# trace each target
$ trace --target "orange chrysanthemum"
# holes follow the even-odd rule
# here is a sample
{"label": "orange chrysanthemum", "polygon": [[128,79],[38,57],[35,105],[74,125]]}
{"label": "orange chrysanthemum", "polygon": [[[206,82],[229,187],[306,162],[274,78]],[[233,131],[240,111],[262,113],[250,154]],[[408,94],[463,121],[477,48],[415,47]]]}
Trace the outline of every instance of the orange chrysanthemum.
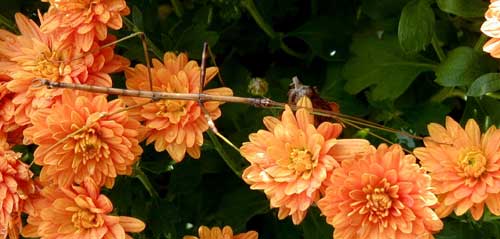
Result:
{"label": "orange chrysanthemum", "polygon": [[32,84],[34,79],[47,79],[52,81],[61,82],[87,84],[105,86],[111,86],[111,79],[108,74],[122,69],[128,65],[129,61],[120,56],[114,55],[113,48],[98,49],[100,44],[104,44],[114,39],[112,37],[104,42],[93,42],[92,49],[96,50],[91,54],[78,51],[73,44],[65,44],[54,39],[54,36],[42,33],[37,24],[23,15],[18,13],[16,17],[16,22],[22,35],[16,35],[4,30],[0,30],[0,74],[5,74],[13,79],[6,84],[9,90],[16,93],[12,101],[16,105],[15,120],[18,125],[29,125],[32,112],[38,109],[48,108],[60,99],[62,89],[48,89],[44,87],[33,88]]}
{"label": "orange chrysanthemum", "polygon": [[0,74],[0,138],[5,138],[5,142],[11,144],[18,144],[22,142],[22,130],[25,128],[18,125],[15,121],[15,113],[16,107],[12,100],[15,94],[7,89],[7,84],[11,79],[9,76]]}
{"label": "orange chrysanthemum", "polygon": [[108,27],[118,31],[122,26],[122,16],[128,15],[130,11],[126,4],[125,0],[82,0],[78,1],[72,0],[41,0],[51,4],[47,13],[44,14],[41,28],[43,32],[57,35],[57,40],[63,42],[72,43],[78,48],[86,52],[90,50],[95,39],[102,41],[106,39]]}
{"label": "orange chrysanthemum", "polygon": [[107,101],[104,95],[93,97],[89,94],[78,94],[73,91],[65,90],[63,94],[61,103],[57,103],[50,109],[39,110],[33,116],[33,126],[25,130],[25,136],[39,146],[34,152],[34,163],[43,166],[39,178],[43,182],[53,182],[63,187],[75,183],[80,184],[88,176],[92,177],[99,186],[104,185],[111,188],[117,175],[130,175],[132,171],[132,165],[137,161],[138,157],[142,152],[142,148],[138,144],[138,130],[140,126],[139,122],[130,118],[122,106],[121,100]]}
{"label": "orange chrysanthemum", "polygon": [[251,189],[263,190],[270,200],[271,207],[279,208],[278,218],[282,219],[291,214],[294,224],[299,224],[304,218],[310,205],[319,199],[321,188],[331,170],[338,166],[340,161],[353,156],[357,152],[362,152],[368,148],[370,142],[359,139],[337,139],[343,129],[339,123],[322,122],[316,130],[314,126],[314,116],[308,111],[312,106],[311,101],[305,97],[300,100],[298,105],[306,108],[297,109],[295,117],[290,107],[286,106],[281,121],[273,117],[265,117],[263,121],[268,130],[260,130],[256,133],[250,134],[250,142],[245,142],[240,149],[242,154],[251,164],[244,172],[242,177],[244,181],[251,185]]}
{"label": "orange chrysanthemum", "polygon": [[[198,103],[194,101],[174,100],[162,99],[132,110],[133,114],[138,115],[140,121],[144,121],[144,123],[149,132],[147,136],[147,144],[155,141],[155,149],[160,152],[166,150],[175,161],[180,162],[184,157],[186,152],[192,157],[196,159],[200,157],[200,147],[203,143],[203,137],[202,133],[208,129],[208,124],[203,111]],[[152,74],[153,90],[158,91],[174,93],[199,93],[200,89],[200,68],[196,61],[188,61],[187,54],[181,54],[177,55],[167,52],[164,56],[163,63],[156,59],[153,59],[153,68],[151,68]],[[150,90],[150,86],[147,77],[147,67],[140,64],[133,68],[128,68],[125,72],[127,88],[137,90]],[[219,107],[223,102],[205,102],[203,104],[209,115],[213,120],[217,119],[221,114]],[[202,91],[206,94],[217,95],[232,95],[231,89],[223,87]],[[127,105],[145,104],[149,99],[133,98],[126,97]],[[205,82],[206,84],[217,74],[217,67],[208,67]]]}
{"label": "orange chrysanthemum", "polygon": [[113,206],[111,201],[104,195],[100,194],[98,185],[95,184],[91,178],[87,178],[81,186],[74,186],[66,188],[61,188],[54,185],[46,186],[41,193],[40,198],[33,200],[34,211],[30,213],[27,220],[28,224],[23,229],[21,234],[25,237],[39,237],[43,239],[76,238],[81,239],[103,239],[107,238],[126,239],[131,239],[133,238],[125,233],[130,232],[140,232],[145,228],[145,224],[141,221],[132,217],[107,215],[113,211]]}
{"label": "orange chrysanthemum", "polygon": [[257,239],[258,237],[258,233],[254,231],[250,231],[245,233],[241,233],[233,236],[233,232],[230,226],[225,226],[222,230],[218,227],[214,227],[210,229],[206,226],[202,226],[198,228],[198,232],[199,236],[198,237],[194,236],[184,236],[183,239]]}
{"label": "orange chrysanthemum", "polygon": [[343,161],[340,167],[334,170],[330,179],[331,185],[327,188],[325,197],[318,201],[318,205],[322,212],[327,218],[327,222],[335,227],[334,238],[356,239],[387,238],[433,238],[432,233],[442,230],[443,224],[431,208],[437,203],[437,198],[431,191],[431,179],[417,163],[415,157],[411,155],[405,155],[399,145],[388,146],[382,143],[376,150],[373,146],[371,150],[352,159]]}
{"label": "orange chrysanthemum", "polygon": [[[29,166],[20,161],[21,154],[4,148],[0,148],[0,238],[6,238],[7,236],[12,239],[17,239],[22,225],[21,220],[21,213],[23,210],[23,206],[29,195],[35,192],[35,187],[32,179],[33,173],[29,170]],[[1,138],[0,141],[4,141]]]}
{"label": "orange chrysanthemum", "polygon": [[493,39],[488,40],[483,47],[484,51],[489,53],[496,58],[500,58],[500,0],[490,0],[490,4],[488,9],[485,14],[486,21],[482,24],[481,28],[481,32],[490,37]]}
{"label": "orange chrysanthemum", "polygon": [[454,210],[457,215],[462,215],[470,209],[473,218],[478,221],[483,214],[485,203],[493,214],[500,216],[500,130],[493,125],[483,136],[476,122],[470,118],[464,129],[450,117],[446,117],[446,128],[436,123],[429,124],[428,128],[430,136],[424,140],[425,147],[416,148],[413,153],[419,158],[423,168],[427,170],[432,178],[432,184],[440,200],[440,205],[436,211],[440,217],[446,217]]}

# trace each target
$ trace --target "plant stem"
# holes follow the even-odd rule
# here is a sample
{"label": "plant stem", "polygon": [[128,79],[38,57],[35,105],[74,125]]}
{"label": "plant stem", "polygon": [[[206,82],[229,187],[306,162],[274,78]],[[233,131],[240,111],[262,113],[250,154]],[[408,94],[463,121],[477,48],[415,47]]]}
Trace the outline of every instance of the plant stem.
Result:
{"label": "plant stem", "polygon": [[142,171],[142,169],[137,166],[134,169],[135,175],[141,182],[149,193],[151,197],[155,199],[159,199],[159,196],[146,174]]}
{"label": "plant stem", "polygon": [[303,54],[297,52],[290,48],[283,42],[282,33],[277,32],[268,24],[266,22],[258,10],[253,0],[242,0],[242,4],[249,12],[252,17],[260,28],[272,39],[279,38],[280,44],[280,48],[286,53],[290,55],[300,59],[304,59],[306,56]]}
{"label": "plant stem", "polygon": [[444,87],[437,93],[433,96],[431,97],[430,101],[433,102],[440,103],[446,99],[452,97],[458,97],[463,99],[465,97],[465,93],[463,91],[456,89],[452,87]]}
{"label": "plant stem", "polygon": [[242,173],[239,167],[236,162],[229,157],[220,143],[217,137],[212,131],[209,131],[207,132],[216,150],[221,157],[234,173],[239,177],[241,177]]}
{"label": "plant stem", "polygon": [[496,93],[490,92],[491,93],[487,93],[486,96],[496,99],[500,100],[500,93]]}
{"label": "plant stem", "polygon": [[174,8],[175,13],[177,17],[181,18],[183,15],[183,9],[182,4],[178,1],[180,0],[171,0],[171,3]]}
{"label": "plant stem", "polygon": [[439,44],[439,42],[435,34],[434,35],[431,40],[431,43],[440,61],[441,62],[442,62],[446,59],[446,55],[443,50]]}
{"label": "plant stem", "polygon": [[272,39],[277,37],[278,35],[269,24],[267,24],[258,10],[253,0],[242,0],[242,4],[250,13],[253,18],[256,22],[259,27]]}
{"label": "plant stem", "polygon": [[483,34],[482,33],[476,42],[474,46],[474,49],[478,51],[482,51],[482,49],[484,45],[488,39],[488,36],[487,36]]}

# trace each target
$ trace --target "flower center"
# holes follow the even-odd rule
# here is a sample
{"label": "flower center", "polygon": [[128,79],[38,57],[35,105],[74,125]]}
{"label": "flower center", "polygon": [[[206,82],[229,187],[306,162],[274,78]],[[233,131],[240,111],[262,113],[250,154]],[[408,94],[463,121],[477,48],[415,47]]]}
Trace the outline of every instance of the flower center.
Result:
{"label": "flower center", "polygon": [[389,211],[392,206],[392,199],[388,192],[389,183],[384,180],[383,185],[378,187],[373,187],[370,185],[365,186],[362,191],[366,193],[366,202],[365,207],[363,211],[368,212],[369,214],[368,220],[374,223],[377,223],[381,221],[389,215]]}
{"label": "flower center", "polygon": [[157,103],[159,110],[157,113],[158,116],[167,117],[174,124],[179,122],[181,118],[187,114],[187,110],[186,103],[185,101],[177,100],[162,100]]}
{"label": "flower center", "polygon": [[313,154],[306,149],[302,149],[294,148],[290,153],[289,159],[290,163],[288,164],[288,168],[300,173],[302,172],[311,170],[314,166],[312,158]]}
{"label": "flower center", "polygon": [[481,176],[486,170],[487,159],[480,150],[474,149],[467,149],[462,151],[459,155],[458,164],[462,171],[465,177],[472,177],[477,178]]}
{"label": "flower center", "polygon": [[74,150],[74,154],[80,154],[84,164],[89,160],[96,159],[98,162],[101,157],[109,157],[110,153],[108,146],[100,140],[94,129],[91,128],[72,137],[76,142]]}
{"label": "flower center", "polygon": [[31,71],[37,76],[54,81],[58,81],[60,74],[60,67],[62,67],[62,64],[58,64],[59,59],[58,58],[56,53],[54,52],[46,52],[38,56],[35,62],[34,66],[30,66],[27,70]]}
{"label": "flower center", "polygon": [[103,225],[104,223],[104,219],[100,216],[96,214],[92,213],[88,210],[84,209],[80,209],[82,210],[79,210],[73,214],[71,220],[75,228],[82,229],[86,229],[97,228]]}

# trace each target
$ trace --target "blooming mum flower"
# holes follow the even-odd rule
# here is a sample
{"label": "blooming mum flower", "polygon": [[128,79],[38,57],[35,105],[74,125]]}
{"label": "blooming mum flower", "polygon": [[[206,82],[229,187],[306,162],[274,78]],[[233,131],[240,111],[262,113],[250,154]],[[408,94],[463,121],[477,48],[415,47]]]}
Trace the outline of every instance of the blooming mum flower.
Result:
{"label": "blooming mum flower", "polygon": [[405,155],[399,145],[388,146],[382,143],[376,150],[373,146],[367,153],[359,154],[353,159],[344,160],[339,168],[335,169],[330,179],[332,185],[327,188],[325,197],[318,201],[318,205],[323,214],[327,217],[327,222],[335,227],[334,238],[433,238],[431,234],[442,229],[443,223],[431,208],[437,203],[437,198],[431,191],[431,179],[417,163],[415,157],[411,155]]}
{"label": "blooming mum flower", "polygon": [[113,36],[103,42],[94,42],[91,48],[97,50],[91,54],[78,51],[73,43],[69,44],[58,41],[53,36],[41,32],[37,24],[18,12],[15,16],[21,35],[16,35],[4,30],[0,30],[0,74],[5,74],[12,78],[7,84],[7,89],[15,93],[12,101],[16,107],[15,120],[18,125],[28,125],[33,111],[49,107],[61,99],[62,89],[48,89],[44,87],[33,88],[32,84],[34,79],[47,79],[52,81],[61,82],[87,84],[111,87],[111,79],[108,74],[122,69],[130,63],[124,58],[113,54],[113,48],[99,49],[99,46],[113,40]]}
{"label": "blooming mum flower", "polygon": [[500,58],[500,0],[490,0],[490,4],[488,9],[485,14],[486,21],[482,24],[481,28],[481,32],[490,37],[493,39],[488,40],[483,47],[483,51],[490,53],[490,55],[496,58]]}
{"label": "blooming mum flower", "polygon": [[244,170],[242,177],[246,183],[250,184],[252,189],[263,190],[269,199],[271,207],[279,208],[278,217],[282,219],[291,214],[294,224],[299,224],[304,218],[310,205],[319,199],[321,188],[328,175],[334,168],[339,166],[339,162],[353,156],[358,152],[362,152],[368,148],[370,142],[359,139],[337,139],[343,129],[339,123],[322,122],[316,129],[314,125],[314,117],[309,111],[312,106],[311,101],[304,96],[297,104],[302,107],[294,115],[290,107],[286,106],[280,120],[273,117],[265,117],[263,121],[268,130],[260,130],[249,135],[250,142],[245,142],[240,149],[242,155],[252,164]]}
{"label": "blooming mum flower", "polygon": [[424,169],[428,171],[432,178],[432,184],[440,200],[440,204],[437,210],[439,217],[446,217],[454,210],[457,215],[462,215],[470,209],[473,218],[478,221],[483,214],[485,204],[493,214],[500,216],[500,130],[493,126],[489,128],[485,134],[481,134],[480,128],[473,119],[469,120],[464,129],[450,117],[446,117],[446,128],[436,123],[429,124],[428,128],[430,136],[424,139],[425,147],[415,148],[414,153],[419,159]]}
{"label": "blooming mum flower", "polygon": [[54,185],[47,186],[42,190],[40,198],[33,201],[34,211],[30,213],[27,220],[28,224],[23,229],[21,234],[25,237],[39,237],[43,239],[73,238],[84,239],[102,239],[106,238],[127,239],[132,239],[126,232],[140,232],[145,228],[145,224],[141,221],[132,217],[107,215],[113,211],[113,206],[111,201],[104,195],[100,194],[98,185],[94,183],[91,178],[86,178],[81,186],[73,186],[66,188],[61,188]]}
{"label": "blooming mum flower", "polygon": [[14,144],[18,144],[22,142],[22,130],[25,128],[15,123],[15,113],[16,107],[12,100],[15,94],[7,89],[7,83],[12,79],[6,75],[0,74],[0,138],[5,138],[5,143]]}
{"label": "blooming mum flower", "polygon": [[233,236],[233,232],[230,226],[225,226],[222,230],[218,227],[214,227],[210,229],[206,226],[202,226],[198,228],[198,232],[199,236],[198,237],[194,236],[184,236],[183,239],[257,239],[258,237],[258,233],[254,231],[250,231],[245,233],[241,233]]}
{"label": "blooming mum flower", "polygon": [[[155,149],[159,152],[166,150],[175,161],[180,162],[184,157],[186,152],[193,158],[198,159],[200,155],[200,147],[203,143],[203,132],[209,128],[205,115],[197,101],[174,100],[162,99],[135,109],[131,110],[132,114],[138,115],[140,121],[144,121],[144,124],[149,131],[147,138],[147,145],[155,141]],[[164,56],[163,63],[153,58],[152,76],[153,90],[174,93],[199,93],[200,87],[200,68],[196,61],[188,61],[187,54],[175,54],[167,52]],[[140,64],[133,68],[129,68],[125,70],[127,88],[137,90],[151,90],[147,76],[147,67]],[[202,104],[213,121],[222,115],[219,106],[223,102],[206,102]],[[222,87],[202,91],[206,94],[231,96],[232,92],[230,88]],[[147,103],[148,99],[124,97],[129,106]],[[217,67],[208,67],[205,82],[209,82],[217,73]]]}
{"label": "blooming mum flower", "polygon": [[89,176],[100,186],[104,185],[109,188],[113,187],[115,176],[120,175],[130,175],[132,171],[132,165],[137,161],[138,157],[142,152],[142,148],[138,144],[138,130],[140,126],[139,122],[128,117],[127,112],[123,110],[122,104],[120,99],[107,102],[105,95],[93,97],[89,94],[82,93],[78,95],[75,91],[65,90],[63,94],[61,103],[57,103],[50,109],[40,110],[33,114],[33,125],[25,130],[25,137],[32,140],[35,144],[39,145],[34,154],[34,163],[43,166],[40,175],[40,181],[45,182],[53,182],[62,186],[70,185],[74,182],[78,184],[82,183],[85,178]]}
{"label": "blooming mum flower", "polygon": [[30,194],[34,193],[35,189],[32,179],[33,173],[29,170],[29,166],[25,164],[20,160],[21,154],[4,148],[0,148],[0,238],[6,238],[7,236],[12,239],[18,238],[19,233],[22,225],[21,220],[21,214],[25,200],[27,200]]}
{"label": "blooming mum flower", "polygon": [[50,6],[46,14],[44,14],[41,28],[43,32],[57,35],[59,41],[73,44],[78,48],[86,52],[90,50],[95,39],[103,41],[107,38],[107,27],[117,30],[122,27],[122,16],[128,15],[130,11],[126,4],[125,0],[82,0],[78,1],[72,0],[42,0],[42,2],[49,2]]}

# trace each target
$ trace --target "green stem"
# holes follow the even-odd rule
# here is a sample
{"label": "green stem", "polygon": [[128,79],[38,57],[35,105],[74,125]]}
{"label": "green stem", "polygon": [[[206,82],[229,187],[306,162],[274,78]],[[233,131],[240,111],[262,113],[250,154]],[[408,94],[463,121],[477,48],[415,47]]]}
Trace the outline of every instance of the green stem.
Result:
{"label": "green stem", "polygon": [[487,36],[483,34],[482,33],[476,42],[474,46],[474,49],[478,51],[482,51],[482,49],[484,45],[488,39],[488,36]]}
{"label": "green stem", "polygon": [[253,18],[256,22],[259,27],[271,38],[276,38],[278,35],[272,28],[271,26],[267,24],[258,10],[253,0],[245,0],[243,1],[242,2],[243,6],[248,10]]}
{"label": "green stem", "polygon": [[249,12],[259,27],[272,39],[279,38],[280,40],[280,48],[286,53],[297,58],[303,59],[307,56],[305,55],[297,52],[287,46],[283,41],[282,37],[282,33],[277,32],[268,24],[266,22],[258,10],[253,0],[242,0],[242,4]]}
{"label": "green stem", "polygon": [[491,93],[487,93],[486,96],[496,99],[500,100],[500,93],[496,93],[490,92]]}
{"label": "green stem", "polygon": [[178,1],[180,0],[171,0],[171,3],[174,8],[175,13],[177,17],[181,18],[183,14],[183,8],[180,2]]}
{"label": "green stem", "polygon": [[136,176],[141,182],[149,193],[151,197],[155,199],[159,199],[159,196],[146,174],[145,174],[139,166],[136,166],[134,170],[135,174],[135,178]]}
{"label": "green stem", "polygon": [[239,177],[241,177],[242,173],[239,166],[238,165],[235,161],[231,159],[225,151],[218,139],[216,135],[211,131],[207,131],[208,134],[216,150],[225,162],[235,174]]}
{"label": "green stem", "polygon": [[465,97],[465,93],[463,91],[456,89],[452,87],[446,87],[444,88],[443,88],[437,93],[433,96],[431,97],[430,101],[433,102],[440,103],[446,99],[452,97],[458,97],[463,99]]}
{"label": "green stem", "polygon": [[307,55],[299,53],[290,48],[286,45],[282,39],[280,39],[280,47],[283,51],[289,55],[293,56],[299,59],[305,59]]}
{"label": "green stem", "polygon": [[440,61],[441,62],[442,62],[446,59],[446,55],[443,50],[439,44],[439,42],[436,36],[434,35],[431,40],[431,43]]}

